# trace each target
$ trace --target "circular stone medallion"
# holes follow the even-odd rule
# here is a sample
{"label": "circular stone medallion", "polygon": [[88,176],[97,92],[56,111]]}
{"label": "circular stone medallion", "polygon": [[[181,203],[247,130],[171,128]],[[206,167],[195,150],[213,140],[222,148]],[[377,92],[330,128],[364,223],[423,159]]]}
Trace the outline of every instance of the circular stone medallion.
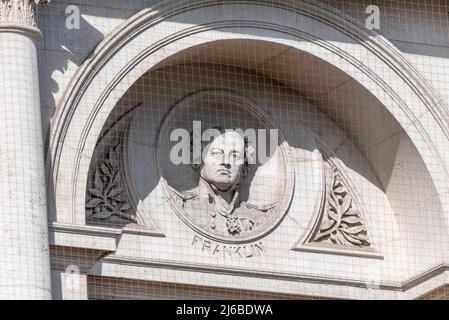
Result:
{"label": "circular stone medallion", "polygon": [[[289,155],[289,145],[279,128],[271,119],[264,109],[243,96],[228,91],[216,90],[199,91],[183,99],[172,108],[164,119],[157,138],[156,155],[157,167],[162,181],[162,189],[171,207],[181,220],[198,233],[213,240],[226,243],[247,243],[261,238],[272,232],[282,220],[288,210],[294,190],[294,174]],[[208,156],[212,142],[202,134],[210,128],[240,131],[239,135],[226,133],[221,140],[224,149],[228,150],[235,141],[237,145],[242,136],[246,137],[244,144],[250,158],[244,157],[245,161],[251,160],[249,165],[245,166],[237,186],[231,190],[220,189],[215,182],[199,177],[205,162],[194,162],[193,150],[198,144],[192,143],[193,137],[203,139],[200,146],[209,146],[200,150],[206,150],[203,157]],[[181,137],[190,138],[189,163],[174,164],[173,155],[179,155],[174,148],[182,142]],[[223,176],[231,175],[231,169],[218,169]],[[217,136],[213,141],[219,141]]]}

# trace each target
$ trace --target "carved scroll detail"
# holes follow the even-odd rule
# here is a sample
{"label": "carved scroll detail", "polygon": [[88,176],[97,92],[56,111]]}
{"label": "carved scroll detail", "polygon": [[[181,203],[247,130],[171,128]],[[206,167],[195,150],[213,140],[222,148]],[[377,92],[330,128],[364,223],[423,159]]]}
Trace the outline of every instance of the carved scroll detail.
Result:
{"label": "carved scroll detail", "polygon": [[319,230],[311,241],[314,242],[326,243],[345,246],[370,247],[371,245],[368,235],[367,229],[363,221],[360,211],[352,198],[351,193],[337,168],[331,165],[328,171],[327,176],[328,181],[327,186],[326,202],[324,208],[324,212]]}
{"label": "carved scroll detail", "polygon": [[133,209],[129,201],[125,190],[121,184],[120,164],[118,158],[121,148],[120,143],[110,148],[104,160],[99,163],[94,172],[92,186],[87,190],[90,197],[86,203],[86,208],[92,219],[107,220],[114,216],[132,222],[137,223],[137,218],[133,213]]}

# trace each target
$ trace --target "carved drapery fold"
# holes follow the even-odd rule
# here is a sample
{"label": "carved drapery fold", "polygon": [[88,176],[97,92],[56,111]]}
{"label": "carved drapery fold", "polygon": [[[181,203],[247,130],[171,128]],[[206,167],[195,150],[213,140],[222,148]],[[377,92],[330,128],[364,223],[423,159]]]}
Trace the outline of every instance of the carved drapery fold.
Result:
{"label": "carved drapery fold", "polygon": [[38,5],[47,5],[49,2],[49,0],[0,0],[0,23],[13,23],[22,24],[33,27],[37,27],[35,16],[36,10]]}

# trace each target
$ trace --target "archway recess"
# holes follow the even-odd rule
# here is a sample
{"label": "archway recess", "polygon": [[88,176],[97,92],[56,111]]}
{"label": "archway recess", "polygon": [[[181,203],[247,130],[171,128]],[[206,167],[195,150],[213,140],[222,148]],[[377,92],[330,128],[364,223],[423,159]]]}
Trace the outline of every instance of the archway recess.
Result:
{"label": "archway recess", "polygon": [[[415,148],[430,178],[437,202],[441,205],[447,226],[449,222],[449,204],[447,199],[449,175],[448,171],[449,155],[446,150],[449,140],[449,128],[444,116],[448,109],[443,100],[391,43],[331,8],[325,10],[308,2],[286,1],[260,1],[256,2],[226,1],[218,3],[214,1],[169,1],[157,7],[145,10],[130,18],[108,36],[82,66],[66,91],[53,122],[48,160],[51,169],[55,198],[54,220],[61,223],[84,225],[85,193],[89,169],[96,145],[110,114],[127,91],[150,70],[161,67],[161,63],[192,48],[222,43],[229,41],[256,41],[316,58],[333,67],[353,83],[367,91],[381,105],[385,108]],[[380,187],[386,188],[387,178],[380,177]]]}
{"label": "archway recess", "polygon": [[[219,5],[214,1],[174,1],[165,3],[157,8],[144,10],[126,21],[98,46],[97,50],[83,65],[73,80],[60,104],[52,125],[51,144],[49,159],[52,165],[58,221],[78,223],[73,214],[83,202],[84,193],[76,193],[77,185],[85,186],[88,164],[103,123],[118,100],[135,81],[159,62],[172,55],[185,49],[202,43],[224,39],[256,39],[283,44],[314,55],[337,67],[368,89],[391,113],[415,144],[425,162],[440,195],[448,191],[447,183],[449,156],[445,151],[448,141],[448,127],[443,115],[448,108],[435,91],[389,42],[333,10],[323,10],[307,2],[284,2],[260,1],[256,4],[227,1]],[[449,204],[442,201],[444,208]]]}

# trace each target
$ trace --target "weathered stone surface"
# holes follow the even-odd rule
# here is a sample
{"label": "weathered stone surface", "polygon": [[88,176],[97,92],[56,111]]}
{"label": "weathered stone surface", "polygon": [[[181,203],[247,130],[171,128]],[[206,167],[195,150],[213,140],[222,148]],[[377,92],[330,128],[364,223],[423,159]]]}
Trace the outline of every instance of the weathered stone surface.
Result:
{"label": "weathered stone surface", "polygon": [[[449,71],[447,5],[435,0],[430,4],[392,1],[380,5],[381,29],[373,32],[364,27],[366,2],[360,1],[235,1],[164,1],[71,1],[81,13],[79,30],[66,28],[68,2],[56,1],[36,13],[37,6],[48,1],[0,0],[0,130],[3,135],[0,156],[1,202],[4,206],[0,228],[1,296],[19,298],[48,298],[67,299],[98,297],[143,297],[158,281],[200,288],[213,287],[216,297],[228,290],[313,297],[403,299],[447,296],[434,290],[448,285],[449,161],[448,139]],[[170,152],[177,141],[169,141],[173,129],[183,128],[190,132],[194,121],[201,121],[204,127],[275,129],[280,132],[275,154],[267,163],[248,166],[250,174],[244,174],[246,157],[227,164],[221,176],[211,168],[225,166],[211,155],[196,166],[171,163]],[[223,153],[241,153],[238,136],[223,135],[212,146]],[[121,295],[106,287],[107,279],[118,279]],[[139,284],[145,289],[136,296],[131,286]],[[223,176],[233,176],[232,183],[225,184]],[[47,165],[44,169],[43,153],[47,151]],[[51,236],[47,239],[47,214]]]}

